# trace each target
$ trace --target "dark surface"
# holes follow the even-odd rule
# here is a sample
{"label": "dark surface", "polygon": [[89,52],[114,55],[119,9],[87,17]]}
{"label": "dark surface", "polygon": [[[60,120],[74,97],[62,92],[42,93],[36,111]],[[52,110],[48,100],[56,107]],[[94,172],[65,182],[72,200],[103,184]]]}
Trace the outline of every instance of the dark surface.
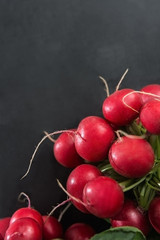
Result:
{"label": "dark surface", "polygon": [[[69,170],[62,167],[55,161],[52,152],[52,143],[48,140],[42,144],[35,158],[29,175],[25,179],[20,180],[28,166],[30,158],[37,144],[43,136],[44,129],[49,132],[76,127],[82,118],[89,115],[101,115],[101,105],[106,96],[103,83],[98,77],[100,75],[107,79],[111,92],[113,92],[120,78],[126,69],[130,69],[121,87],[126,87],[138,89],[150,83],[159,83],[160,75],[160,22],[159,18],[160,6],[159,0],[122,0],[118,1],[112,0],[74,0],[70,1],[62,0],[10,0],[0,0],[0,7],[0,161],[1,165],[0,172],[0,217],[11,215],[17,208],[25,205],[18,203],[17,198],[22,191],[28,194],[34,207],[45,214],[59,203],[66,199],[66,194],[57,186],[56,177],[65,185]],[[81,214],[72,207],[63,218],[63,222],[67,226],[72,222],[85,219],[99,229],[101,224],[97,219]]]}

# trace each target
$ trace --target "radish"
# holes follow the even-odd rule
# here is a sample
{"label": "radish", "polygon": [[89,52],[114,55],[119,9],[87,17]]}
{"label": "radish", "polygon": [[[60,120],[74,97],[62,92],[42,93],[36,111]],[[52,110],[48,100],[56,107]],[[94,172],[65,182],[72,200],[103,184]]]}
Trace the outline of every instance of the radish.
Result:
{"label": "radish", "polygon": [[124,201],[124,195],[122,189],[117,182],[113,179],[109,177],[104,176],[100,176],[88,182],[85,186],[83,192],[83,201],[85,204],[88,211],[92,214],[100,218],[108,218],[112,217],[118,213],[121,209],[123,205]]}
{"label": "radish", "polygon": [[151,202],[149,206],[148,213],[149,219],[151,224],[155,230],[159,233],[160,233],[160,197],[155,197]]}
{"label": "radish", "polygon": [[[76,198],[82,200],[83,190],[84,187],[86,183],[102,175],[101,171],[95,166],[94,166],[90,164],[82,164],[80,165],[74,169],[72,171],[68,177],[66,185],[67,191],[70,194]],[[73,200],[72,201],[73,203],[76,208],[85,213],[89,213],[88,212],[85,207],[85,206],[80,203]]]}
{"label": "radish", "polygon": [[147,214],[143,212],[142,211],[133,200],[126,199],[128,200],[125,200],[122,210],[115,216],[111,219],[111,223],[112,227],[130,226],[136,227],[139,229],[147,236],[151,228]]}
{"label": "radish", "polygon": [[11,224],[10,225],[6,232],[4,240],[42,240],[42,230],[38,223],[33,219],[28,217],[24,217],[26,218],[20,218],[15,221]]}
{"label": "radish", "polygon": [[148,173],[152,168],[154,164],[154,153],[152,148],[150,144],[144,139],[136,138],[136,135],[133,139],[128,136],[124,136],[114,142],[111,147],[109,151],[109,155],[108,155],[110,163],[114,170],[124,177],[133,178],[137,178],[142,177]]}
{"label": "radish", "polygon": [[34,219],[39,225],[42,229],[43,227],[43,220],[41,215],[38,211],[34,209],[29,207],[24,207],[26,208],[21,208],[14,212],[12,216],[11,215],[10,224],[11,226],[16,220],[17,222],[17,219],[25,218],[26,217]]}
{"label": "radish", "polygon": [[90,116],[85,118],[79,123],[75,137],[75,146],[78,153],[82,158],[90,162],[98,162],[106,158],[110,146],[115,137],[114,132],[110,125],[103,118],[95,116]]}
{"label": "radish", "polygon": [[[108,121],[117,126],[123,126],[128,124],[132,121],[137,118],[138,114],[139,111],[142,105],[140,94],[135,91],[131,89],[121,89],[123,90],[118,90],[116,91],[104,100],[102,107],[102,111],[104,116]],[[129,93],[133,92],[134,93],[130,94]],[[123,100],[124,96],[125,98],[123,102]],[[128,97],[127,94],[129,94]]]}
{"label": "radish", "polygon": [[75,223],[73,224],[66,230],[65,235],[65,240],[88,240],[93,236],[95,235],[95,232],[93,228],[89,225],[85,223]]}
{"label": "radish", "polygon": [[[155,95],[160,96],[160,84],[152,84],[144,86],[141,90],[142,93],[144,92],[146,93],[150,93]],[[149,95],[146,94],[141,94],[142,103],[143,105],[147,102],[154,99],[155,97],[151,95],[147,94]]]}
{"label": "radish", "polygon": [[[74,137],[75,139],[75,133],[76,129],[73,129],[68,132],[61,133],[61,134],[57,139],[55,142],[53,149],[54,155],[57,161],[62,165],[69,168],[73,168],[84,162],[83,161],[82,158],[79,156],[75,148]],[[71,132],[72,131],[74,132]]]}
{"label": "radish", "polygon": [[4,217],[6,218],[0,219],[0,233],[3,238],[4,238],[5,234],[6,231],[9,226],[10,218],[11,217]]}
{"label": "radish", "polygon": [[0,233],[0,240],[4,240],[4,239]]}
{"label": "radish", "polygon": [[143,105],[143,106],[140,112],[140,120],[145,129],[146,128],[148,132],[152,134],[156,134],[159,135],[160,133],[160,101],[158,100],[150,100],[150,101]]}
{"label": "radish", "polygon": [[45,216],[42,216],[44,224],[43,229],[43,236],[44,240],[52,240],[54,238],[58,238],[62,237],[63,233],[63,231],[61,223],[59,222],[58,221],[55,217],[51,216],[43,215]]}
{"label": "radish", "polygon": [[43,220],[41,214],[36,210],[32,208],[31,207],[31,203],[29,198],[24,192],[20,193],[19,198],[19,200],[22,195],[25,196],[28,201],[28,207],[25,207],[21,208],[14,212],[12,216],[11,217],[10,221],[10,225],[18,219],[26,217],[34,219],[40,226],[42,229],[43,227]]}

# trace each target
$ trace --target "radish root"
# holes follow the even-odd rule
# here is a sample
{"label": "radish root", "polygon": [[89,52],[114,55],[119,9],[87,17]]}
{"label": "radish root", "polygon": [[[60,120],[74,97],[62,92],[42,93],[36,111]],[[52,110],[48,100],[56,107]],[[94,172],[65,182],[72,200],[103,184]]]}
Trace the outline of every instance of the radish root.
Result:
{"label": "radish root", "polygon": [[110,93],[109,92],[109,88],[106,80],[101,76],[98,77],[103,81],[103,82],[105,86],[105,90],[107,94],[107,97],[109,97]]}
{"label": "radish root", "polygon": [[122,82],[124,79],[129,70],[128,67],[122,76],[116,87],[116,90],[114,91],[118,91]]}
{"label": "radish root", "polygon": [[63,216],[68,209],[71,205],[73,203],[69,202],[65,208],[64,207],[63,212],[62,210],[58,218],[58,222],[60,222]]}
{"label": "radish root", "polygon": [[65,200],[56,206],[54,207],[53,208],[48,215],[45,221],[45,223],[48,219],[50,215],[51,216],[55,211],[57,209],[67,203],[71,201],[71,198],[67,198],[69,199]]}
{"label": "radish root", "polygon": [[74,197],[74,196],[67,192],[67,191],[63,186],[57,178],[57,182],[60,187],[71,199],[72,200],[73,200],[83,205],[84,206],[86,206],[84,202],[79,199]]}
{"label": "radish root", "polygon": [[[31,202],[29,197],[26,193],[22,192],[21,192],[18,197],[18,201],[23,202],[25,202],[26,198],[28,202],[28,208],[31,208]],[[24,196],[25,197],[22,201],[21,197]]]}
{"label": "radish root", "polygon": [[156,98],[160,98],[160,96],[155,94],[145,92],[141,91],[133,91],[128,93],[122,98],[122,102],[129,108],[137,113],[139,113],[139,111],[137,111],[137,110],[133,108],[125,102],[125,98],[130,95],[134,93],[145,94],[146,95],[155,97],[156,99],[156,100],[160,101],[160,99],[158,99]]}
{"label": "radish root", "polygon": [[[74,133],[76,132],[69,130],[58,130],[60,131],[56,131],[52,133],[49,133],[45,132],[46,135],[45,135],[37,145],[34,151],[30,160],[28,168],[26,172],[21,178],[21,180],[27,176],[31,168],[31,166],[33,162],[35,156],[40,146],[43,142],[45,139],[49,138],[51,140],[50,137],[51,139],[51,136],[58,134],[65,133],[63,132]],[[53,143],[53,138],[52,141]]]}
{"label": "radish root", "polygon": [[56,140],[52,138],[48,132],[44,131],[45,134],[51,142],[55,143],[56,141]]}
{"label": "radish root", "polygon": [[147,136],[145,134],[141,135],[142,136],[132,135],[127,133],[122,130],[117,130],[116,133],[119,139],[122,140],[120,134],[121,134],[129,138],[134,139],[143,139]]}

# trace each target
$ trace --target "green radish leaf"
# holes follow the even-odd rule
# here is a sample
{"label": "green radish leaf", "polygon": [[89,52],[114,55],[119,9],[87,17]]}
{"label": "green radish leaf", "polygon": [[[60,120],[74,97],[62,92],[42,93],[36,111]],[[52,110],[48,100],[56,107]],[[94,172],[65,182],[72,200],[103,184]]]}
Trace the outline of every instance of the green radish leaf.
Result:
{"label": "green radish leaf", "polygon": [[115,228],[111,228],[95,235],[89,240],[93,240],[124,240],[146,240],[146,239],[142,232],[138,229],[134,227],[117,227]]}
{"label": "green radish leaf", "polygon": [[103,219],[108,223],[111,224],[111,220],[108,218]]}

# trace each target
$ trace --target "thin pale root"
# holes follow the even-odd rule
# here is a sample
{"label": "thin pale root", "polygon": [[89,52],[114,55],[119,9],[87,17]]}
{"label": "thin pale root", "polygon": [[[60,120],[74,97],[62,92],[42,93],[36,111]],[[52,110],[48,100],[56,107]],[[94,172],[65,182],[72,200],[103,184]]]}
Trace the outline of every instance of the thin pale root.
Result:
{"label": "thin pale root", "polygon": [[43,142],[44,140],[56,134],[60,134],[66,132],[70,133],[68,132],[74,133],[72,132],[76,133],[74,131],[68,130],[58,130],[60,131],[56,131],[52,133],[49,133],[48,135],[48,133],[45,135],[37,145],[30,160],[28,168],[26,172],[21,178],[21,180],[27,176],[31,168],[31,166],[33,162],[35,156],[40,146]]}
{"label": "thin pale root", "polygon": [[[18,197],[18,201],[22,201],[24,202],[27,198],[28,204],[28,208],[31,208],[31,202],[29,197],[26,193],[22,192],[21,192]],[[23,196],[26,198],[23,200],[21,199],[22,195]]]}
{"label": "thin pale root", "polygon": [[58,222],[60,222],[63,216],[68,209],[71,205],[73,203],[69,202],[65,208],[64,207],[63,212],[62,210],[58,218]]}
{"label": "thin pale root", "polygon": [[[128,93],[122,98],[122,102],[129,108],[137,113],[138,113],[140,112],[130,106],[125,102],[125,98],[130,95],[134,93],[144,94],[150,96],[157,97],[155,98],[160,98],[160,96],[159,96],[155,94],[145,92],[141,91],[132,91]],[[160,101],[160,99],[155,99],[158,101]]]}
{"label": "thin pale root", "polygon": [[101,76],[98,77],[103,81],[103,82],[105,86],[105,90],[107,94],[107,97],[109,97],[110,93],[109,92],[109,88],[106,80]]}
{"label": "thin pale root", "polygon": [[122,76],[116,87],[116,90],[114,91],[118,91],[122,82],[124,79],[129,70],[128,67]]}
{"label": "thin pale root", "polygon": [[86,206],[84,202],[79,199],[75,197],[69,193],[67,191],[63,186],[57,178],[57,182],[60,187],[70,198],[78,203],[83,204],[81,205]]}
{"label": "thin pale root", "polygon": [[65,200],[56,206],[54,207],[53,208],[50,212],[45,220],[44,224],[48,219],[50,215],[51,216],[55,211],[57,209],[67,203],[71,201],[71,198],[67,198],[69,199]]}
{"label": "thin pale root", "polygon": [[129,138],[134,139],[143,139],[147,136],[144,134],[140,136],[134,135],[132,135],[127,133],[121,130],[117,130],[116,133],[119,139],[120,138],[121,139],[120,133],[121,134]]}

